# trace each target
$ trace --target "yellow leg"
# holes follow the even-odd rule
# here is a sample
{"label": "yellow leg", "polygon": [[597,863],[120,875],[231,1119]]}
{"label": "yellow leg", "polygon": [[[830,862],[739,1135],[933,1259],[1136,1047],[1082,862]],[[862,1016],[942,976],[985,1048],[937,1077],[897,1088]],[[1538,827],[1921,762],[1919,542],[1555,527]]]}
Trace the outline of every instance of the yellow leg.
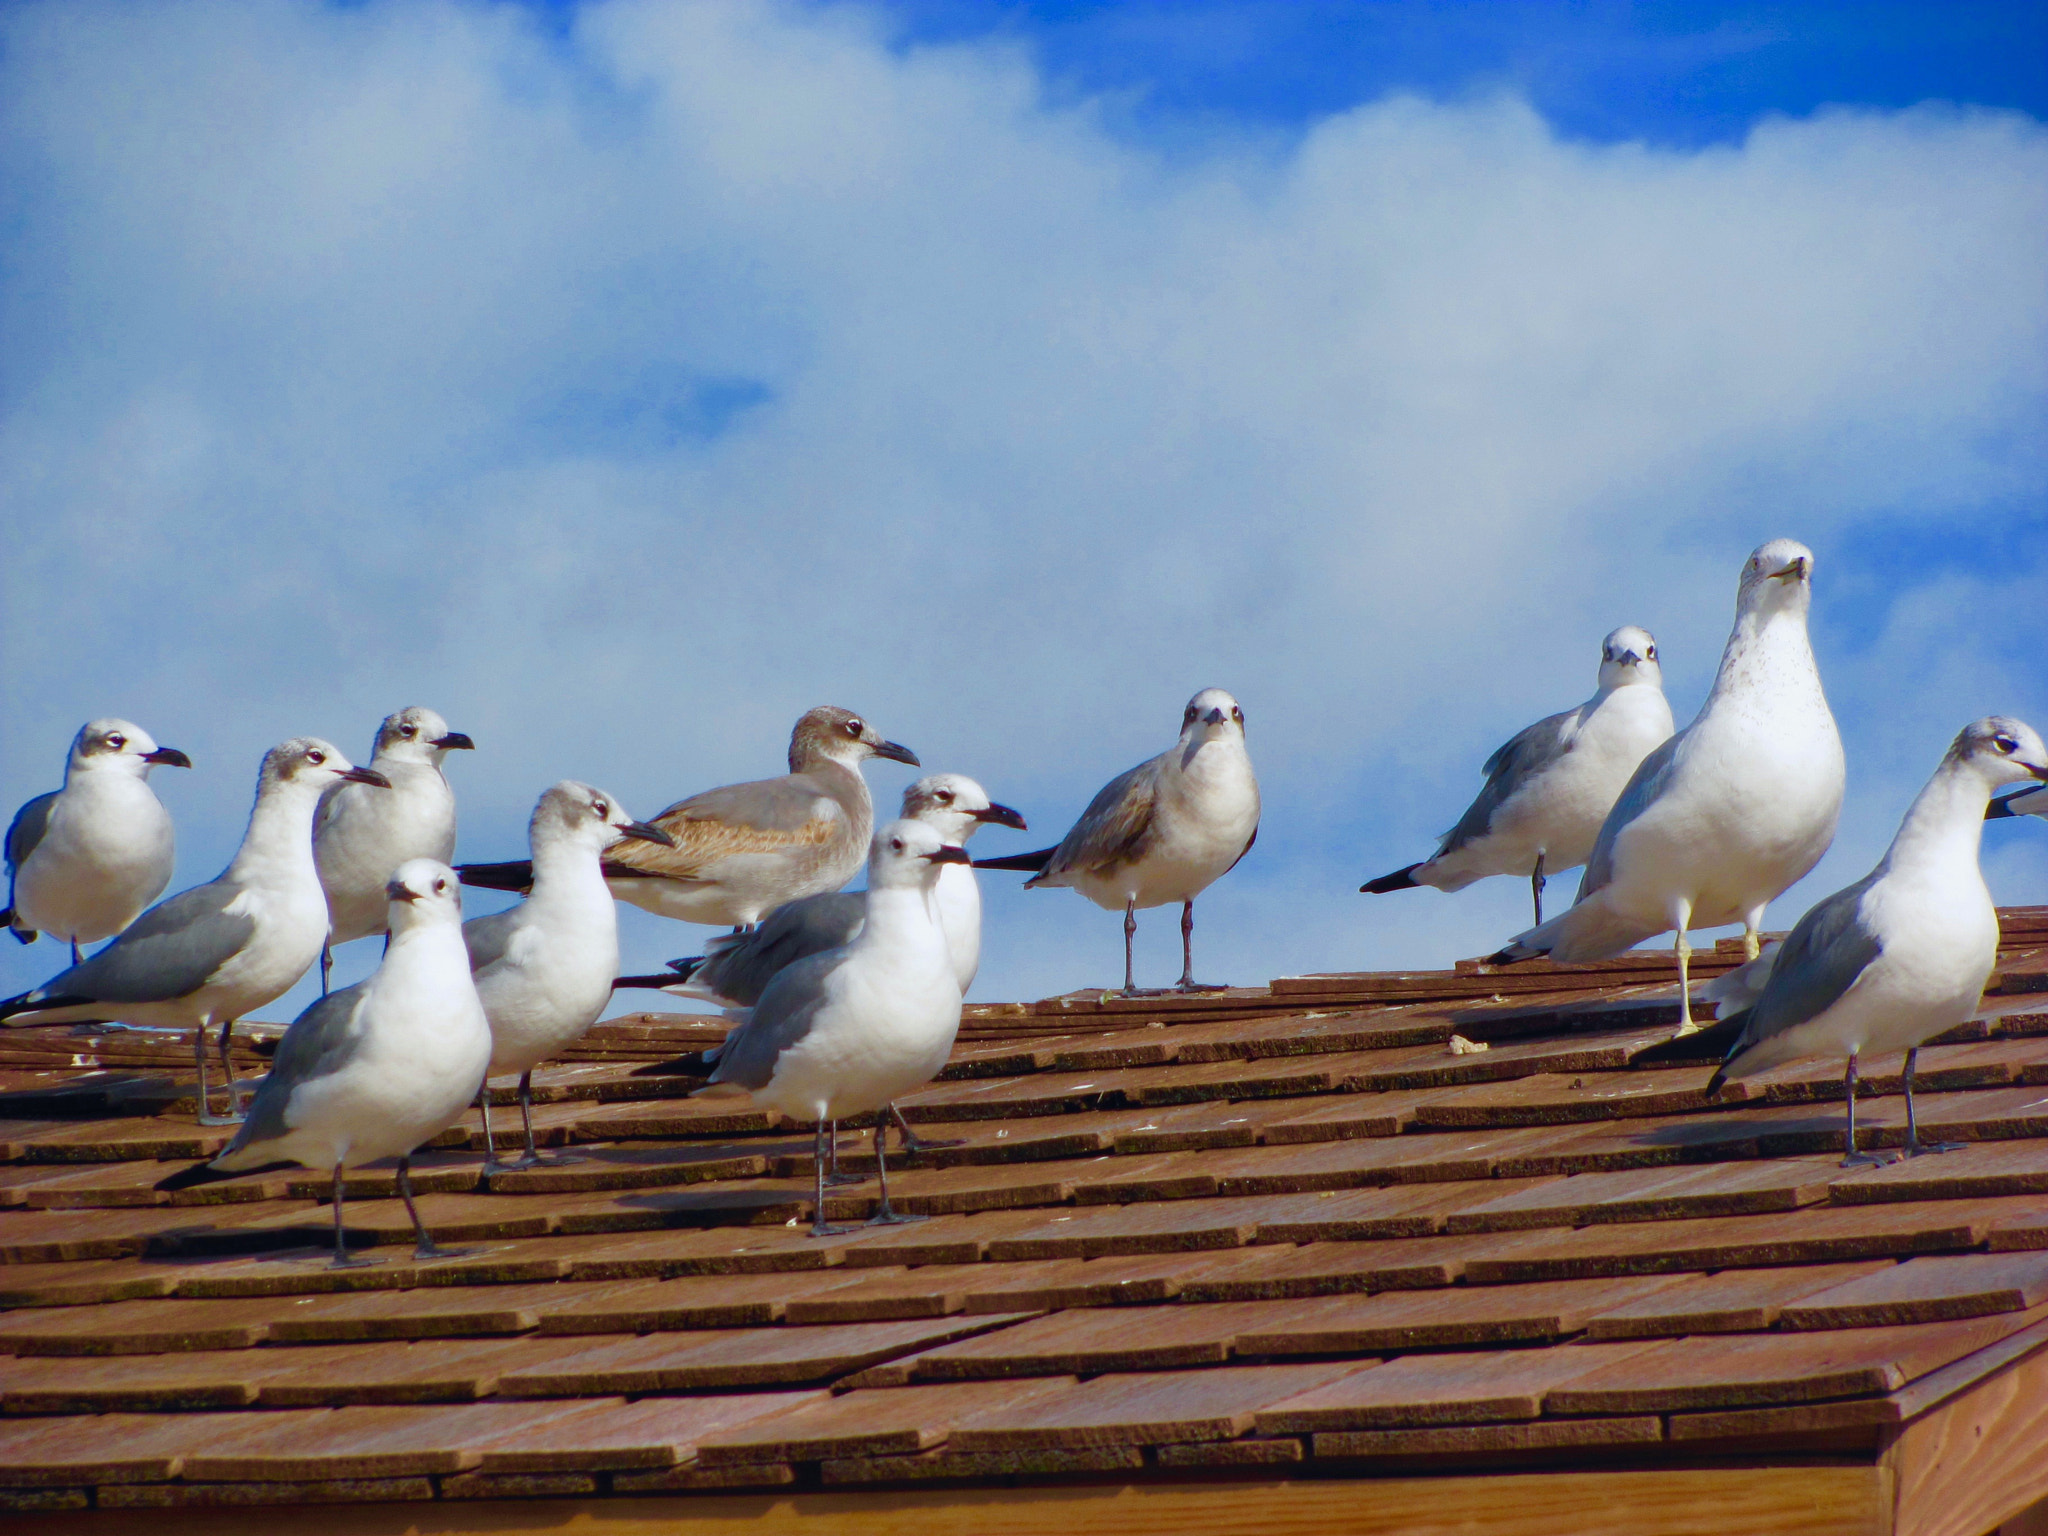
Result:
{"label": "yellow leg", "polygon": [[1693,1020],[1690,1007],[1689,980],[1689,962],[1692,950],[1686,937],[1686,928],[1691,913],[1688,905],[1682,912],[1674,934],[1674,952],[1678,963],[1681,1004],[1681,1020],[1673,1038],[1687,1036],[1696,1032],[1699,1027]]}
{"label": "yellow leg", "polygon": [[1743,937],[1744,949],[1746,959],[1754,961],[1760,954],[1762,946],[1759,932],[1754,928],[1746,927]]}

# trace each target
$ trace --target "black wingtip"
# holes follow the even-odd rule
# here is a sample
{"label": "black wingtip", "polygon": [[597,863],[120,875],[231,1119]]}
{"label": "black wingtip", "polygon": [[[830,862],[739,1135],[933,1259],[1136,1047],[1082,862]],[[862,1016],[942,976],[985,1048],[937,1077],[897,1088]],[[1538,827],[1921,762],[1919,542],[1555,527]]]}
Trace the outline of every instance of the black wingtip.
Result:
{"label": "black wingtip", "polygon": [[679,978],[672,973],[662,973],[617,977],[613,984],[614,990],[632,989],[661,990],[678,983]]}
{"label": "black wingtip", "polygon": [[666,963],[673,975],[672,979],[677,981],[688,980],[705,964],[708,956],[695,956],[672,959]]}
{"label": "black wingtip", "polygon": [[1520,950],[1511,944],[1481,959],[1481,964],[1492,966],[1505,966],[1540,957],[1540,952]]}
{"label": "black wingtip", "polygon": [[533,882],[532,864],[530,860],[497,863],[460,865],[455,867],[461,883],[467,886],[524,893],[530,890]]}
{"label": "black wingtip", "polygon": [[[0,1022],[20,1014],[92,1004],[96,999],[77,995],[56,995],[38,998],[31,992],[0,1002]],[[62,1023],[87,1022],[91,1021],[66,1020]]]}
{"label": "black wingtip", "polygon": [[1054,846],[1028,853],[976,860],[971,865],[977,869],[1005,870],[1042,873],[1047,867],[1058,847]]}
{"label": "black wingtip", "polygon": [[[1631,1065],[1714,1061],[1724,1063],[1747,1028],[1750,1010],[1745,1009],[1726,1018],[1717,1020],[1686,1036],[1673,1036],[1631,1057]],[[1715,1092],[1723,1078],[1719,1071],[1708,1091]]]}
{"label": "black wingtip", "polygon": [[634,1069],[632,1076],[659,1076],[708,1077],[715,1066],[704,1061],[702,1053],[696,1052],[659,1062],[651,1063]]}
{"label": "black wingtip", "polygon": [[2011,808],[2011,801],[2018,796],[2009,795],[1991,800],[1986,809],[1984,819],[1989,820],[2015,817],[2018,813]]}
{"label": "black wingtip", "polygon": [[1422,867],[1419,862],[1364,883],[1359,889],[1363,893],[1379,894],[1415,887],[1420,883],[1414,877],[1414,871]]}

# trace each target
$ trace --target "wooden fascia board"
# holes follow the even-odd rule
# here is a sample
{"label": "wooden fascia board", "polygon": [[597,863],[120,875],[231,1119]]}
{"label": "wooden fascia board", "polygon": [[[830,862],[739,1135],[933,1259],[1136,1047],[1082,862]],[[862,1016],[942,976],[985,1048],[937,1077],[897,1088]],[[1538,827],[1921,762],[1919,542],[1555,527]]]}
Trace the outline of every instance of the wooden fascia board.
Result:
{"label": "wooden fascia board", "polygon": [[2048,1324],[2037,1325],[1928,1377],[1922,1395],[1905,1406],[1928,1405],[1900,1428],[1884,1459],[1893,1471],[1897,1497],[1894,1526],[1897,1536],[1981,1536],[2048,1497]]}

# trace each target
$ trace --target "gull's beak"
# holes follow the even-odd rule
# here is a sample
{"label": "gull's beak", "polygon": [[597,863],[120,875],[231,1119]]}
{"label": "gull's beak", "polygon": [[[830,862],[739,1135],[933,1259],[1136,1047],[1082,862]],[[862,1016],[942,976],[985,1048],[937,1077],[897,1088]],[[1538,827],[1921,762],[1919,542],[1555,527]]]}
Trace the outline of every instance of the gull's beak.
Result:
{"label": "gull's beak", "polygon": [[393,879],[386,884],[385,893],[390,900],[411,903],[420,899],[420,894],[405,885],[400,881]]}
{"label": "gull's beak", "polygon": [[1810,573],[1810,561],[1803,556],[1796,559],[1782,571],[1773,574],[1771,579],[1785,581],[1796,580],[1803,581],[1807,579]]}
{"label": "gull's beak", "polygon": [[391,787],[389,780],[381,773],[369,768],[353,766],[338,775],[343,781],[360,783],[383,788]]}
{"label": "gull's beak", "polygon": [[459,732],[450,732],[442,736],[431,740],[429,744],[442,750],[453,750],[458,749],[475,750],[475,744],[469,735]]}
{"label": "gull's beak", "polygon": [[188,756],[177,748],[161,747],[142,755],[143,761],[153,764],[180,767],[189,769],[192,765]]}
{"label": "gull's beak", "polygon": [[911,749],[893,741],[884,740],[870,744],[875,756],[899,762],[915,767],[922,767],[920,760]]}
{"label": "gull's beak", "polygon": [[968,813],[976,820],[985,824],[997,824],[1020,830],[1028,830],[1025,818],[1015,810],[999,803],[991,803],[988,807]]}
{"label": "gull's beak", "polygon": [[636,821],[613,825],[623,837],[642,840],[670,847],[675,846],[673,837],[659,827],[643,822]]}
{"label": "gull's beak", "polygon": [[938,864],[951,864],[972,865],[971,855],[963,848],[955,845],[945,845],[938,849],[922,856],[929,861]]}
{"label": "gull's beak", "polygon": [[1212,708],[1203,718],[1204,723],[1210,725],[1219,725],[1223,723],[1226,717],[1223,711],[1219,708]]}
{"label": "gull's beak", "polygon": [[1624,665],[1637,665],[1643,658],[1631,650],[1624,650],[1615,660]]}
{"label": "gull's beak", "polygon": [[2024,762],[2019,765],[2023,767],[2038,781],[2048,782],[2048,767]]}

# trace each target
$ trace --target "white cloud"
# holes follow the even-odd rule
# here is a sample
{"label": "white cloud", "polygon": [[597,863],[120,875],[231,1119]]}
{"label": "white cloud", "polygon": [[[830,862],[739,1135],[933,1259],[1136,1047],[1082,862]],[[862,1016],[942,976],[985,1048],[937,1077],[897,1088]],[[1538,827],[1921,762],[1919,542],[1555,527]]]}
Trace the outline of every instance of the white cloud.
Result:
{"label": "white cloud", "polygon": [[[208,876],[231,846],[261,748],[308,728],[358,750],[388,708],[430,702],[483,745],[458,766],[466,858],[510,855],[537,789],[568,773],[607,785],[643,814],[699,786],[775,770],[790,719],[825,698],[858,706],[936,765],[974,772],[1052,836],[1105,777],[1161,746],[1189,692],[1213,681],[1245,700],[1269,808],[1258,852],[1202,905],[1199,969],[1237,980],[1303,968],[1440,963],[1512,932],[1526,895],[1509,881],[1451,897],[1358,897],[1358,880],[1421,854],[1476,786],[1476,763],[1509,730],[1588,691],[1598,636],[1625,620],[1660,633],[1682,719],[1704,693],[1748,548],[1790,532],[1820,551],[1819,646],[1851,750],[1852,804],[1820,885],[1859,874],[1954,728],[1989,706],[2040,716],[2041,543],[2048,132],[2018,116],[1930,109],[1764,122],[1741,147],[1682,153],[1559,142],[1517,101],[1376,103],[1317,123],[1295,143],[1221,134],[1164,156],[1043,95],[1024,54],[999,45],[899,51],[861,9],[601,4],[554,40],[506,6],[102,5],[65,0],[0,19],[0,506],[7,507],[3,789],[15,802],[46,785],[79,719],[121,709],[202,763],[166,789],[184,829],[180,880]],[[1112,977],[1117,923],[1069,896],[996,892],[982,996],[1017,996]],[[690,951],[703,933],[631,917],[635,961]],[[2001,895],[2048,897],[2041,863],[2000,848]],[[55,962],[48,948],[0,957],[0,986],[39,980]],[[1148,970],[1171,975],[1171,914],[1145,924]]]}

